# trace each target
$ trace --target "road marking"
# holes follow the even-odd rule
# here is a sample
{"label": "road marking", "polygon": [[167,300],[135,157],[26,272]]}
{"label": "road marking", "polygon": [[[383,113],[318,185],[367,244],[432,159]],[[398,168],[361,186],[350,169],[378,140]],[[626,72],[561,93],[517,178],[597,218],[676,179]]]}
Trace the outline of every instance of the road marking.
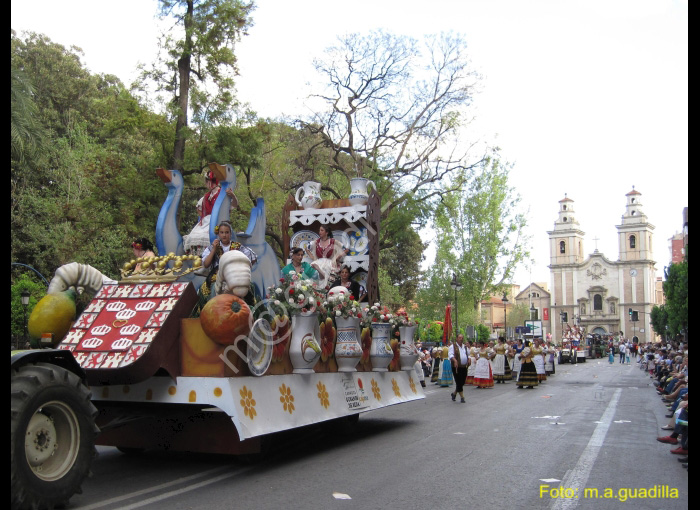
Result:
{"label": "road marking", "polygon": [[[599,453],[602,447],[608,430],[612,422],[620,396],[622,390],[619,387],[615,392],[592,436],[574,468],[564,480],[562,486],[571,490],[580,497],[583,493],[588,479]],[[551,510],[564,510],[578,507],[579,499],[575,498],[565,498],[561,497],[554,500],[551,506]]]}
{"label": "road marking", "polygon": [[[98,502],[90,505],[76,507],[74,510],[92,510],[105,507],[109,505],[157,491],[176,485],[184,483],[225,470],[230,469],[230,466],[224,466],[199,473],[189,476],[176,479],[162,484],[137,491],[107,500]],[[240,471],[226,474],[211,480],[207,480],[204,484],[212,483],[221,479],[232,476],[240,472]],[[157,499],[152,498],[143,502],[138,503],[134,506],[123,507],[124,509],[129,508],[135,508]],[[165,493],[168,494],[175,495],[175,493]],[[195,486],[189,486],[193,488],[198,488]],[[193,489],[186,488],[188,491]]]}

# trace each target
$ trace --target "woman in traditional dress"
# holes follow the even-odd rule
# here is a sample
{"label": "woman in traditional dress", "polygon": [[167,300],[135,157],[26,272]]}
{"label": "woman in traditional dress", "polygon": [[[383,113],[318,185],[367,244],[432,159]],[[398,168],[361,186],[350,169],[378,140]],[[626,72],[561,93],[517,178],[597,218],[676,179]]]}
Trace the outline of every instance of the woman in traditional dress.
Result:
{"label": "woman in traditional dress", "polygon": [[496,383],[505,383],[507,379],[511,378],[510,373],[506,374],[506,368],[508,365],[506,358],[507,344],[506,346],[504,337],[498,337],[498,343],[495,347],[495,356],[493,362],[493,376]]}
{"label": "woman in traditional dress", "polygon": [[530,346],[531,344],[529,340],[527,340],[525,346],[520,354],[520,370],[518,375],[517,386],[519,389],[524,387],[531,388],[536,387],[539,383],[535,366],[533,360]]}
{"label": "woman in traditional dress", "polygon": [[517,381],[518,377],[521,367],[521,354],[525,346],[522,339],[518,339],[517,344],[513,346],[514,356],[514,362],[512,372],[512,378]]}
{"label": "woman in traditional dress", "polygon": [[537,375],[539,383],[546,381],[547,377],[545,369],[545,359],[544,361],[545,354],[539,340],[534,340],[534,344],[531,350],[532,358],[535,365]]}
{"label": "woman in traditional dress", "polygon": [[469,341],[469,356],[470,360],[467,374],[467,378],[464,385],[474,385],[474,374],[476,369],[477,355],[478,350],[477,349],[473,342]]}
{"label": "woman in traditional dress", "polygon": [[439,384],[440,364],[441,361],[440,356],[440,347],[433,347],[431,350],[432,372],[431,373],[431,383]]}
{"label": "woman in traditional dress", "polygon": [[550,345],[547,349],[545,355],[545,373],[549,376],[555,374],[555,360],[554,362],[556,350]]}
{"label": "woman in traditional dress", "polygon": [[452,385],[454,381],[452,372],[452,368],[451,363],[449,359],[449,347],[452,343],[448,341],[447,345],[443,346],[440,352],[441,363],[440,366],[440,387],[448,387]]}
{"label": "woman in traditional dress", "polygon": [[315,261],[314,267],[324,276],[325,282],[320,286],[325,286],[326,283],[334,281],[338,277],[339,267],[342,260],[350,250],[335,242],[332,232],[328,226],[322,225],[319,228],[319,238],[314,241],[305,250],[307,256],[313,261]]}
{"label": "woman in traditional dress", "polygon": [[478,352],[478,356],[474,378],[474,385],[478,388],[490,388],[494,386],[493,375],[490,360],[492,353],[485,342],[482,342],[482,345]]}

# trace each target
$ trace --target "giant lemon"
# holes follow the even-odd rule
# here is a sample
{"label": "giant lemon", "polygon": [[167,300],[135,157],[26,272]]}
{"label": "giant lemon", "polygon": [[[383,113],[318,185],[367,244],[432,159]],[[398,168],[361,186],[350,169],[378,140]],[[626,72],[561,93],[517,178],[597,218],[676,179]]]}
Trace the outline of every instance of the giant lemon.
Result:
{"label": "giant lemon", "polygon": [[[33,339],[37,340],[41,338],[42,333],[53,333],[53,346],[58,345],[70,328],[75,318],[76,312],[76,305],[75,301],[76,295],[75,291],[71,288],[63,292],[48,294],[41,299],[34,308],[28,320],[28,332]],[[37,342],[32,342],[33,347]]]}

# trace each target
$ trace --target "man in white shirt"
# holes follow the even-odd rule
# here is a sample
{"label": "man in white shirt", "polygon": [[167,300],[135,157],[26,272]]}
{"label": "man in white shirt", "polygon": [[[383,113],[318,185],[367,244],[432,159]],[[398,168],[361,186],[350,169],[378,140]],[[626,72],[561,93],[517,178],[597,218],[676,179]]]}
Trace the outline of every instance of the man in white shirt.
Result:
{"label": "man in white shirt", "polygon": [[619,363],[623,363],[625,362],[626,344],[624,340],[625,339],[621,339],[619,345]]}
{"label": "man in white shirt", "polygon": [[456,402],[456,395],[458,392],[461,398],[461,403],[465,403],[465,400],[463,392],[463,387],[467,377],[467,372],[470,361],[468,353],[464,344],[464,336],[458,333],[456,341],[449,347],[448,356],[451,364],[456,386],[455,392],[451,394],[452,400]]}

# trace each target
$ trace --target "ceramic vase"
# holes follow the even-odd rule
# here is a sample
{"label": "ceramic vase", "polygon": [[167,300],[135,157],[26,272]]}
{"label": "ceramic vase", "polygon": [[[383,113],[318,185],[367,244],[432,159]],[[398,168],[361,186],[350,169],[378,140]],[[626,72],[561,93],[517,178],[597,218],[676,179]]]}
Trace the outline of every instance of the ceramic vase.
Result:
{"label": "ceramic vase", "polygon": [[[311,181],[307,181],[296,191],[295,199],[297,204],[304,209],[309,209],[318,208],[321,204],[322,200],[320,195],[321,189],[321,183]],[[303,194],[303,196],[299,195]]]}
{"label": "ceramic vase", "polygon": [[364,178],[354,178],[350,180],[351,191],[348,198],[351,205],[367,205],[369,196],[368,188],[371,187],[376,191],[376,187],[374,183],[368,179]]}
{"label": "ceramic vase", "polygon": [[338,368],[338,372],[356,372],[356,366],[360,360],[362,355],[362,347],[359,340],[361,335],[360,323],[360,319],[355,317],[346,318],[336,317],[336,336],[335,357]]}
{"label": "ceramic vase", "polygon": [[419,355],[418,351],[415,345],[414,338],[415,326],[399,326],[400,338],[400,364],[401,370],[413,370],[415,364],[418,359]]}
{"label": "ceramic vase", "polygon": [[290,360],[293,367],[293,373],[314,373],[314,367],[321,357],[320,339],[321,337],[319,320],[317,311],[309,313],[300,313],[292,315],[291,336],[289,351]]}
{"label": "ceramic vase", "polygon": [[373,323],[371,326],[372,341],[370,351],[370,358],[372,365],[372,370],[378,372],[384,372],[388,371],[388,367],[394,356],[394,354],[390,344],[391,324],[387,323]]}

